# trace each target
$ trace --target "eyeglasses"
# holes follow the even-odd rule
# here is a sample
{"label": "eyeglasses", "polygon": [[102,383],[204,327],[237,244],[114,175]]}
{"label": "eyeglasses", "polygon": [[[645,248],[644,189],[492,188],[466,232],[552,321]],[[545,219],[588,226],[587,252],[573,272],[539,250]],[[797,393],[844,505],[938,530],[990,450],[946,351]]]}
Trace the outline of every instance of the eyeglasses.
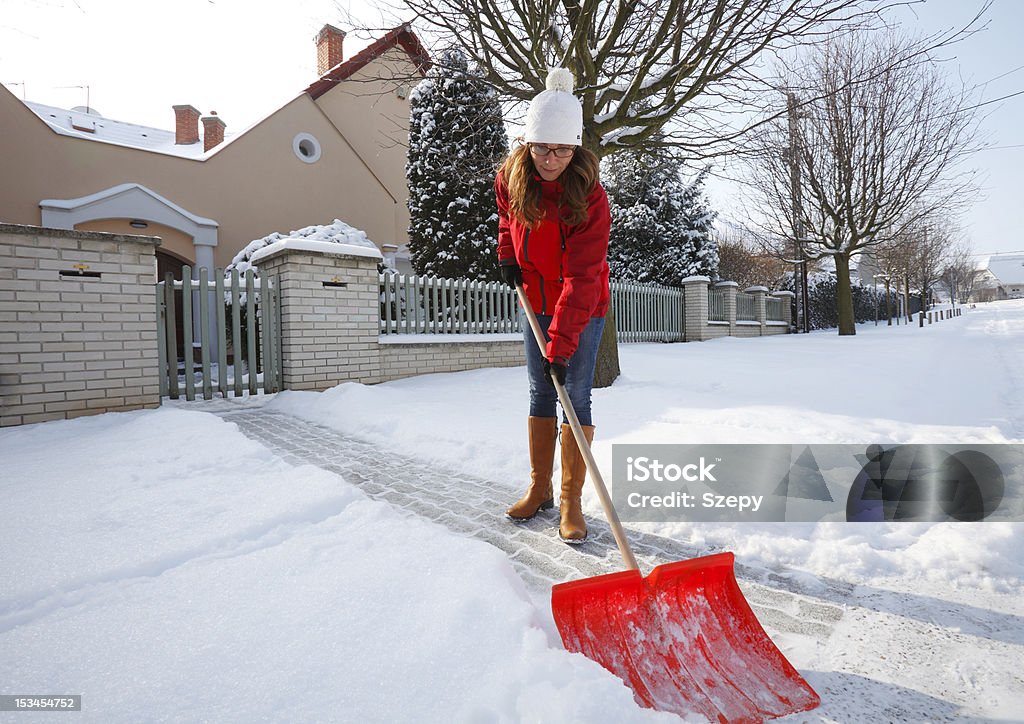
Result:
{"label": "eyeglasses", "polygon": [[567,158],[573,155],[575,150],[574,146],[553,147],[542,144],[529,144],[531,154],[535,156],[542,157],[546,156],[552,153],[559,158]]}

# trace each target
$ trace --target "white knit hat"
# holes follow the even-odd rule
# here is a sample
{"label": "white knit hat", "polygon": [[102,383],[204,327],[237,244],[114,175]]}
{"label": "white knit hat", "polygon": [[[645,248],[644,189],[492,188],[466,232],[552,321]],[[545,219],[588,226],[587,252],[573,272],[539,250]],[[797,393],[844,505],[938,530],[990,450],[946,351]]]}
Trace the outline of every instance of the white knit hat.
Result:
{"label": "white knit hat", "polygon": [[574,82],[571,72],[565,68],[554,68],[549,70],[546,82],[546,89],[532,99],[527,112],[524,138],[526,142],[573,145],[582,144],[583,119],[582,107],[578,99],[572,94]]}

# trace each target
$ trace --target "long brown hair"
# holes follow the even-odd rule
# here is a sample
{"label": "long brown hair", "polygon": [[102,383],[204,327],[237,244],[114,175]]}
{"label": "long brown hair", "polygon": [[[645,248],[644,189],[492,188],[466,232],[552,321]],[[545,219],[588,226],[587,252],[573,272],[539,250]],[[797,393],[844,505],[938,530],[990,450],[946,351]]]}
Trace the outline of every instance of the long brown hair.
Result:
{"label": "long brown hair", "polygon": [[[544,213],[541,207],[541,188],[536,169],[530,156],[529,144],[522,144],[511,152],[500,168],[508,188],[510,210],[520,222],[532,228],[537,226],[543,219]],[[558,179],[563,189],[560,205],[563,222],[574,226],[586,220],[588,212],[587,199],[598,181],[600,164],[597,155],[582,147],[577,147],[569,164]]]}

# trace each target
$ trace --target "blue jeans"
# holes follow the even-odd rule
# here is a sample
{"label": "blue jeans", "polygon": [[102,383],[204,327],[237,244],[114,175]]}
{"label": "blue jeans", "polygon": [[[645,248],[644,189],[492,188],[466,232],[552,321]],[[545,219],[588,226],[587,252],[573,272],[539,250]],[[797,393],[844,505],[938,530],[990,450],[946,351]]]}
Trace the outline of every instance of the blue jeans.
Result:
{"label": "blue jeans", "polygon": [[[581,425],[592,426],[591,407],[591,393],[598,349],[605,322],[605,317],[593,317],[580,334],[577,350],[568,361],[565,388]],[[557,392],[545,374],[543,368],[544,353],[538,348],[533,332],[521,311],[523,316],[521,320],[524,330],[525,349],[530,389],[530,415],[538,417],[557,417]],[[538,321],[547,339],[547,329],[553,318],[549,315],[538,315]],[[563,422],[568,422],[563,410]]]}

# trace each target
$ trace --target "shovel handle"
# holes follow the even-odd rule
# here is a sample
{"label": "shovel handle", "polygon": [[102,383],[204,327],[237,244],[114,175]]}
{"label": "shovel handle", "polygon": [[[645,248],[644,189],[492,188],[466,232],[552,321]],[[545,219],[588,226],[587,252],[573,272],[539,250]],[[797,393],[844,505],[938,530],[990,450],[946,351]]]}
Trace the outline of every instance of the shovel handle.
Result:
{"label": "shovel handle", "polygon": [[[583,455],[586,467],[595,485],[598,495],[621,555],[628,570],[640,570],[631,549],[607,489],[565,387],[553,376],[551,381],[555,387],[558,397],[579,449]],[[546,347],[545,336],[521,284],[516,284],[516,291],[542,355]]]}

